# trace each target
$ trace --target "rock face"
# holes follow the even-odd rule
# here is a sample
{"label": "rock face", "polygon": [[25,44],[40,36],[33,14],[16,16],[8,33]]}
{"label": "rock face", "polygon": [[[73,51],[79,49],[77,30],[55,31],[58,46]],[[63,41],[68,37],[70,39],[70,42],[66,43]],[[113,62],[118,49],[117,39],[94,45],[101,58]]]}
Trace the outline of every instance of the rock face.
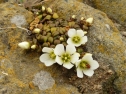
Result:
{"label": "rock face", "polygon": [[93,5],[92,2],[92,0],[77,0],[77,1],[87,4],[91,6]]}
{"label": "rock face", "polygon": [[[19,48],[17,45],[19,42],[25,41],[27,34],[25,30],[18,28],[15,27],[18,26],[25,28],[26,27],[27,28],[29,23],[33,20],[33,14],[22,7],[17,6],[19,5],[6,3],[0,5],[1,6],[0,11],[1,9],[0,18],[1,16],[0,21],[0,94],[46,94],[72,94],[70,93],[76,94],[80,94],[77,89],[73,86],[64,82],[67,81],[68,83],[68,78],[66,81],[65,79],[62,75],[62,70],[59,70],[57,73],[57,70],[59,66],[53,66],[49,68],[45,67],[39,60],[39,56],[41,55],[35,52],[26,52]],[[42,83],[38,85],[42,87],[40,88],[48,88],[48,90],[39,90],[39,88],[34,86],[33,81],[35,75],[41,71],[44,71],[46,74],[46,71],[49,71],[46,77],[48,77],[49,78],[44,78],[45,77],[45,73],[43,77],[43,78],[37,80],[34,81],[39,82],[39,80],[44,80],[43,81],[46,83],[45,87]],[[51,86],[47,86],[50,85],[51,83]]]}
{"label": "rock face", "polygon": [[121,24],[125,26],[126,26],[126,10],[125,12],[126,6],[126,0],[92,0],[92,2],[96,8],[103,11],[111,17],[113,18]]}
{"label": "rock face", "polygon": [[[86,76],[82,79],[77,78],[76,75],[76,71],[75,73],[73,68],[73,70],[67,70],[56,64],[50,67],[45,67],[44,64],[39,61],[39,58],[40,54],[33,51],[29,52],[30,51],[24,51],[17,47],[17,44],[22,41],[25,41],[27,35],[26,31],[18,28],[14,28],[12,29],[6,27],[15,27],[16,23],[12,23],[11,20],[14,16],[21,15],[23,15],[25,19],[25,23],[19,26],[26,27],[27,27],[29,22],[30,23],[33,19],[33,17],[32,13],[22,8],[17,5],[6,3],[1,5],[0,23],[0,27],[5,29],[0,30],[0,69],[1,73],[0,74],[0,93],[3,92],[7,94],[79,94],[83,93],[88,94],[105,94],[105,93],[109,94],[113,93],[125,92],[125,88],[124,87],[126,83],[124,83],[125,81],[126,74],[125,69],[126,65],[125,60],[125,47],[121,39],[120,35],[118,31],[111,21],[112,20],[109,20],[105,13],[101,12],[86,5],[82,3],[78,2],[74,0],[60,0],[48,0],[50,1],[45,3],[45,6],[49,6],[52,7],[53,11],[56,11],[59,15],[61,17],[67,19],[72,15],[77,15],[78,20],[82,16],[86,18],[92,17],[94,18],[94,22],[87,35],[88,37],[88,41],[86,45],[87,51],[93,54],[94,58],[98,61],[100,65],[99,69],[96,70],[94,75],[90,78]],[[39,88],[34,86],[32,82],[33,79],[36,74],[40,72],[41,71],[47,71],[55,81],[55,83],[52,87],[47,90],[39,90]]]}

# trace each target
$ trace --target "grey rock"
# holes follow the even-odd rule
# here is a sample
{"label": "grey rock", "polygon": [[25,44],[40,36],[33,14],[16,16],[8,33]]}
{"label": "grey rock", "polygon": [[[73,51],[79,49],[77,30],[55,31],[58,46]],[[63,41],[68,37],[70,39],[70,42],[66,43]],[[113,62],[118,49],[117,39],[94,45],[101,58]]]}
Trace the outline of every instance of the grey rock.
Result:
{"label": "grey rock", "polygon": [[[20,49],[17,45],[20,42],[25,41],[28,36],[26,32],[26,30],[18,28],[17,29],[15,23],[13,23],[12,24],[11,19],[17,15],[21,16],[23,15],[26,21],[26,23],[24,23],[21,25],[19,25],[23,27],[21,28],[27,28],[29,23],[33,20],[33,14],[29,11],[21,7],[16,4],[11,3],[2,3],[4,4],[0,4],[1,7],[0,8],[1,11],[0,16],[0,50],[0,72],[4,71],[4,72],[8,74],[7,78],[9,79],[5,80],[6,76],[5,77],[3,73],[1,76],[1,80],[0,78],[1,83],[5,83],[4,84],[0,84],[0,93],[6,91],[5,89],[7,89],[7,90],[6,94],[56,94],[57,91],[57,94],[71,94],[72,91],[75,94],[80,94],[75,86],[69,85],[70,84],[65,84],[64,79],[65,81],[65,76],[62,75],[62,70],[57,71],[57,67],[59,69],[57,65],[55,67],[55,65],[48,68],[43,65],[39,60],[39,58],[40,54],[36,52],[32,51],[31,52]],[[29,88],[30,83],[33,79],[35,74],[39,72],[41,70],[47,71],[52,75],[53,79],[58,83],[52,88],[47,89],[49,90],[39,90],[38,87],[34,87],[36,88],[34,89]],[[11,28],[11,27],[15,27],[16,28]],[[65,88],[68,87],[70,88]],[[62,78],[62,82],[61,80]]]}
{"label": "grey rock", "polygon": [[108,17],[110,17],[118,22],[123,25],[126,26],[126,10],[125,12],[126,6],[126,0],[92,0],[92,5],[93,3],[94,7],[104,12],[108,15],[110,16]]}
{"label": "grey rock", "polygon": [[[69,19],[71,15],[77,15],[78,20],[79,19],[83,16],[85,18],[93,17],[94,18],[94,22],[87,35],[89,40],[88,41],[86,45],[87,51],[93,54],[94,59],[98,61],[100,65],[99,69],[96,70],[94,75],[90,78],[86,76],[85,75],[83,79],[76,78],[76,72],[73,71],[75,70],[67,70],[60,67],[62,66],[54,65],[50,67],[45,67],[39,60],[40,53],[23,51],[19,48],[17,46],[18,43],[25,40],[27,35],[25,31],[17,28],[15,29],[7,29],[1,30],[0,35],[0,54],[1,54],[0,58],[1,60],[5,59],[9,60],[12,64],[13,66],[12,71],[8,70],[8,74],[11,75],[9,81],[11,82],[6,84],[10,87],[9,89],[11,93],[11,94],[15,94],[15,92],[20,94],[22,92],[23,94],[27,92],[28,93],[36,92],[40,94],[46,94],[45,91],[41,91],[37,89],[31,90],[29,87],[28,83],[33,79],[34,75],[40,71],[41,70],[48,71],[56,82],[56,87],[52,88],[47,91],[47,94],[55,94],[55,90],[59,94],[69,94],[73,93],[76,94],[80,94],[79,92],[87,94],[93,94],[95,93],[100,94],[106,93],[110,94],[111,90],[115,91],[111,93],[120,93],[117,91],[121,91],[124,92],[125,88],[121,88],[125,85],[126,72],[125,71],[126,67],[125,54],[125,48],[124,44],[121,39],[119,32],[112,22],[106,15],[106,14],[102,12],[88,6],[75,0],[68,0],[68,3],[64,0],[50,0],[44,4],[46,5],[44,6],[51,6],[53,10],[57,12],[61,18]],[[26,18],[26,22],[25,27],[28,27],[28,23],[29,23],[33,20],[33,16],[31,12],[28,11],[23,8],[12,4],[7,3],[5,4],[1,4],[2,9],[1,7],[0,9],[2,10],[0,16],[0,27],[4,27],[4,28],[8,27],[13,26],[11,22],[10,23],[10,19],[16,15],[22,15]],[[109,70],[113,70],[111,74]],[[101,87],[103,84],[103,88],[99,88],[99,86]],[[77,90],[78,87],[79,93]],[[11,11],[9,10],[7,9],[11,9]],[[73,86],[70,85],[72,84]]]}
{"label": "grey rock", "polygon": [[[88,41],[86,47],[88,52],[92,53],[95,58],[99,61],[99,63],[103,62],[105,64],[103,65],[109,64],[114,71],[116,72],[117,76],[117,77],[115,76],[111,82],[112,86],[118,87],[116,89],[117,94],[119,91],[123,91],[122,88],[123,85],[126,80],[126,73],[125,71],[126,67],[126,63],[125,46],[121,38],[121,36],[118,30],[114,25],[110,19],[109,20],[106,14],[102,12],[92,8],[84,4],[77,2],[74,0],[68,0],[68,2],[67,3],[62,0],[59,1],[57,0],[54,1],[56,2],[50,1],[51,6],[52,4],[52,9],[57,10],[57,11],[59,14],[61,16],[67,19],[71,16],[69,15],[77,15],[78,19],[83,16],[84,18],[92,17],[94,18],[94,22],[87,35],[89,40]],[[113,4],[109,2],[105,5],[108,6],[106,5],[110,6],[108,8],[110,9],[106,9],[106,12],[112,10],[110,4]],[[113,11],[116,10],[115,12],[120,13],[118,10],[114,9],[114,5],[113,7]],[[104,3],[102,3],[101,6],[104,6]],[[104,0],[102,1],[98,1],[100,2],[104,2]],[[116,14],[114,13],[110,13],[114,15]],[[110,2],[116,2],[115,0],[113,1]],[[124,15],[125,15],[126,13],[121,14]],[[106,89],[106,92],[109,92],[109,90],[107,91]],[[118,17],[121,17],[118,15],[117,13]],[[116,1],[119,2],[121,1]],[[111,0],[107,0],[109,1]],[[126,16],[122,16],[124,17]],[[118,19],[117,17],[116,19]]]}

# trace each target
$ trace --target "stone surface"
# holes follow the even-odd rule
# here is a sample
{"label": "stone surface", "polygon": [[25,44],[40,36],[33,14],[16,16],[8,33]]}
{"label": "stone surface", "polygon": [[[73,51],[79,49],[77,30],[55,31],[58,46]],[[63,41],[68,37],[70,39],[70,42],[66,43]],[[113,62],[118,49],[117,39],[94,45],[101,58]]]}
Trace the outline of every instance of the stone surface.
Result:
{"label": "stone surface", "polygon": [[[77,2],[74,0],[68,0],[68,2],[66,2],[63,0],[60,1],[56,0],[56,1],[52,3],[52,9],[57,10],[60,15],[61,16],[67,19],[71,15],[76,14],[79,19],[82,15],[83,16],[86,18],[90,17],[94,17],[94,23],[92,27],[91,27],[88,35],[89,39],[89,40],[87,44],[87,48],[88,52],[93,53],[94,57],[100,62],[104,62],[104,64],[110,64],[110,65],[114,70],[117,74],[118,79],[116,78],[113,79],[114,85],[119,89],[117,90],[121,90],[124,83],[125,81],[126,83],[126,78],[125,80],[126,75],[125,68],[126,70],[125,51],[125,46],[121,38],[121,36],[119,32],[112,22],[113,21],[109,20],[105,13],[101,12],[89,7],[89,6],[84,5],[81,3]],[[60,5],[60,6],[58,5],[59,3]],[[108,10],[109,12],[108,8],[106,11]],[[126,14],[124,13],[123,13],[124,15]]]}
{"label": "stone surface", "polygon": [[[0,86],[0,93],[2,92],[6,92],[6,94],[79,94],[83,93],[88,94],[117,94],[122,91],[123,92],[125,92],[125,87],[124,89],[126,73],[125,70],[126,65],[125,62],[125,47],[121,39],[119,32],[112,22],[113,21],[109,20],[105,13],[102,12],[88,6],[75,0],[66,0],[69,1],[63,0],[50,0],[44,4],[46,5],[44,6],[48,6],[52,7],[53,11],[54,11],[58,12],[59,16],[63,18],[68,19],[72,15],[76,14],[79,20],[82,16],[86,18],[92,17],[94,18],[94,22],[87,35],[89,40],[88,41],[86,45],[87,51],[93,54],[94,58],[98,61],[100,65],[99,69],[96,70],[94,75],[90,78],[86,76],[82,79],[77,78],[76,76],[76,72],[74,72],[74,69],[70,70],[67,70],[56,64],[50,67],[45,67],[39,60],[39,58],[40,54],[33,51],[30,52],[21,50],[17,45],[20,42],[25,40],[27,36],[27,35],[26,31],[18,28],[14,28],[12,29],[6,27],[11,27],[16,25],[12,23],[10,19],[16,15],[24,15],[24,16],[26,20],[26,24],[22,25],[22,27],[27,27],[29,22],[30,23],[33,19],[33,17],[32,13],[16,5],[7,3],[1,5],[0,23],[0,27],[5,29],[0,30],[0,66],[1,70],[0,77],[0,83],[2,83]],[[39,88],[34,86],[31,82],[33,79],[35,74],[41,71],[42,70],[49,72],[54,80],[55,80],[55,83],[53,87],[47,90],[39,90]]]}
{"label": "stone surface", "polygon": [[88,5],[93,6],[92,0],[76,0],[78,1]]}
{"label": "stone surface", "polygon": [[114,19],[125,26],[126,26],[126,0],[92,0],[93,5],[98,9],[103,11],[107,14],[112,18]]}
{"label": "stone surface", "polygon": [[7,0],[0,0],[0,3],[2,3],[6,1]]}
{"label": "stone surface", "polygon": [[[59,69],[59,66],[53,66],[48,68],[43,65],[39,60],[39,56],[41,55],[35,52],[24,51],[18,47],[17,46],[18,43],[22,41],[26,40],[27,34],[25,30],[18,28],[16,28],[16,24],[20,22],[17,18],[14,23],[10,20],[14,17],[18,15],[22,18],[22,14],[24,16],[22,20],[25,20],[26,22],[20,25],[23,28],[27,28],[29,23],[33,20],[33,14],[22,7],[20,7],[16,4],[10,3],[12,4],[6,3],[4,3],[0,5],[1,14],[0,12],[0,94],[80,94],[77,88],[73,86],[68,83],[68,77],[67,79],[63,76],[62,71],[63,70],[59,70],[57,73],[57,69]],[[33,84],[32,85],[32,81],[34,77],[34,75],[41,71],[42,70],[49,72],[56,83],[54,84],[52,88],[50,88],[47,90],[39,90],[39,88]],[[44,77],[43,80],[45,79]]]}

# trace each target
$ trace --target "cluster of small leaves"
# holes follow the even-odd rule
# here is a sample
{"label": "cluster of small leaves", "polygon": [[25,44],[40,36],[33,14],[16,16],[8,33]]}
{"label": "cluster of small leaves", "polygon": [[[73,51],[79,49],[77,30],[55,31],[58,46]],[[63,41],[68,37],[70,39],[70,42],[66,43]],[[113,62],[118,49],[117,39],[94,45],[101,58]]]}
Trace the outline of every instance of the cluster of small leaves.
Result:
{"label": "cluster of small leaves", "polygon": [[[50,7],[46,8],[43,6],[42,6],[39,12],[36,13],[35,16],[34,20],[30,23],[29,27],[29,31],[31,32],[28,32],[29,36],[30,39],[28,41],[19,43],[18,46],[24,49],[28,49],[37,51],[38,52],[43,52],[43,53],[40,57],[40,61],[46,65],[46,66],[50,66],[55,63],[58,63],[59,65],[63,65],[65,68],[70,69],[75,65],[77,72],[77,76],[81,78],[83,77],[83,73],[88,76],[92,76],[94,74],[94,70],[98,68],[99,66],[98,62],[94,60],[93,61],[92,54],[88,53],[85,52],[84,46],[88,39],[85,35],[87,32],[93,21],[93,18],[84,19],[84,17],[81,17],[79,21],[76,19],[76,15],[72,15],[69,20],[66,20],[62,18],[61,19],[55,11],[54,13]],[[65,50],[64,48],[65,46]]]}
{"label": "cluster of small leaves", "polygon": [[[44,47],[50,47],[54,48],[57,44],[63,44],[65,47],[67,44],[66,42],[68,38],[67,32],[70,28],[81,29],[85,31],[87,31],[91,25],[91,24],[85,21],[87,20],[82,17],[78,22],[75,15],[72,15],[69,20],[66,20],[59,17],[57,13],[53,12],[51,8],[44,8],[46,7],[42,6],[41,10],[35,14],[35,16],[34,20],[30,23],[29,28],[29,30],[32,32],[29,32],[29,35],[30,39],[26,40],[30,43],[31,47],[29,48],[33,49],[31,48],[38,50],[36,51],[41,52],[41,49]],[[84,52],[82,48],[83,47],[79,47],[78,51],[80,52]],[[35,48],[31,46],[35,45]]]}

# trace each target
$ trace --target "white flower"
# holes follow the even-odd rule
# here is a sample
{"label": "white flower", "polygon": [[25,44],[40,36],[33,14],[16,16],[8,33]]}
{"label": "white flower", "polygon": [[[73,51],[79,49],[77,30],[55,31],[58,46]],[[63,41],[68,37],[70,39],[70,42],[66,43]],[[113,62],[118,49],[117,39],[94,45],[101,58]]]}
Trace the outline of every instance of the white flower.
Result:
{"label": "white flower", "polygon": [[30,43],[26,41],[19,43],[18,46],[23,49],[30,49]]}
{"label": "white flower", "polygon": [[87,41],[87,36],[83,36],[88,32],[85,32],[82,30],[69,29],[68,31],[68,35],[69,37],[67,41],[68,44],[71,44],[77,47],[81,45],[81,44],[85,44]]}
{"label": "white flower", "polygon": [[79,59],[76,63],[77,71],[77,76],[81,78],[83,78],[83,73],[86,75],[91,77],[94,73],[94,70],[98,68],[99,66],[98,62],[95,60],[93,60],[92,55],[93,54],[87,53],[86,53],[80,61]]}
{"label": "white flower", "polygon": [[76,61],[78,61],[80,54],[78,53],[76,53],[76,48],[72,45],[68,45],[66,46],[66,50],[64,49],[64,45],[63,44],[60,44],[56,45],[56,46],[54,50],[55,55],[56,53],[56,62],[60,65],[64,64],[63,65],[64,67],[68,69],[70,69],[74,66],[73,63],[74,65]]}
{"label": "white flower", "polygon": [[40,59],[40,61],[44,63],[46,66],[50,66],[54,64],[55,63],[57,62],[55,61],[56,55],[54,53],[54,49],[52,48],[44,47],[42,50],[42,52],[46,52],[45,53],[41,55],[39,59]]}

